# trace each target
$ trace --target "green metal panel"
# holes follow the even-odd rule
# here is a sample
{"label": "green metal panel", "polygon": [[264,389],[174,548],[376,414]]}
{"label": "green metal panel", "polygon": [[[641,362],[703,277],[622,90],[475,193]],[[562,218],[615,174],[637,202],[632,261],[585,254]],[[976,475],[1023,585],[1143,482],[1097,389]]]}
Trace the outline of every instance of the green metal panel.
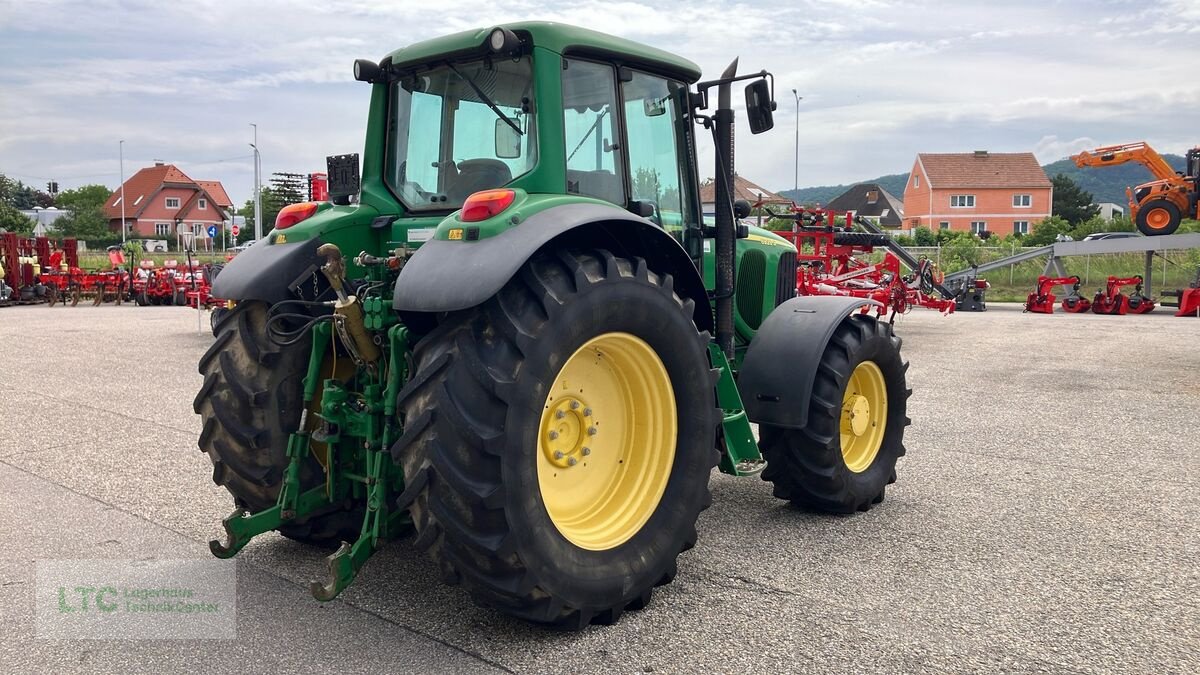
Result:
{"label": "green metal panel", "polygon": [[[779,280],[780,265],[784,255],[795,253],[794,245],[778,235],[761,228],[749,226],[749,236],[736,241],[736,263],[738,274],[735,287],[737,298],[734,304],[734,326],[738,344],[737,351],[739,355],[753,338],[757,328],[778,303],[781,297],[780,284],[789,284],[794,288],[794,275],[787,279]],[[704,245],[703,275],[706,288],[715,289],[715,245],[713,239],[706,239]],[[752,273],[743,278],[746,267],[750,267]]]}
{"label": "green metal panel", "polygon": [[[518,22],[500,25],[510,31],[527,33],[535,47],[541,47],[561,54],[584,53],[619,55],[624,63],[659,71],[690,83],[697,82],[701,73],[699,66],[691,61],[662,50],[629,40],[584,28],[549,22]],[[467,54],[480,51],[494,26],[489,26],[431,39],[410,45],[392,52],[388,56],[393,66],[401,68],[436,59],[445,59],[449,55]]]}

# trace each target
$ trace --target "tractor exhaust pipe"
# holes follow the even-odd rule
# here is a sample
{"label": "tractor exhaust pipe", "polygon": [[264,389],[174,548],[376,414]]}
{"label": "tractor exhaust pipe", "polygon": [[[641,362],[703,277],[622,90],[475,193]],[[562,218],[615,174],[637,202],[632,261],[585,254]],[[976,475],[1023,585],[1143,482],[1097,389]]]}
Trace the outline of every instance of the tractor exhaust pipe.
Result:
{"label": "tractor exhaust pipe", "polygon": [[733,326],[734,264],[736,232],[733,205],[734,150],[734,112],[731,107],[731,80],[735,77],[739,60],[735,58],[722,74],[718,90],[718,105],[714,115],[715,171],[716,286],[715,291],[716,337],[718,346],[730,361],[734,360],[733,343],[734,334]]}

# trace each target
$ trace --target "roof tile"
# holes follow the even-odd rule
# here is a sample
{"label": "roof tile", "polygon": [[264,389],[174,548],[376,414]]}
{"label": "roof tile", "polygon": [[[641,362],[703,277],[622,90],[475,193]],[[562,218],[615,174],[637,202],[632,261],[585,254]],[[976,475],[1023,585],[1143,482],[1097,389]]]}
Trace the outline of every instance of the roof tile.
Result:
{"label": "roof tile", "polygon": [[931,186],[938,189],[955,188],[1048,188],[1053,187],[1033,153],[988,153],[983,151],[974,153],[918,153],[918,159]]}

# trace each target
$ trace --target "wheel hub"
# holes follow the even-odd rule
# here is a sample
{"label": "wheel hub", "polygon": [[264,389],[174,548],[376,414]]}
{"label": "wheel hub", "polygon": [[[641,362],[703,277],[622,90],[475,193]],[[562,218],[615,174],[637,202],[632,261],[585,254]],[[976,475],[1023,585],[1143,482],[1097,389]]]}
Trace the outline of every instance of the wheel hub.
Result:
{"label": "wheel hub", "polygon": [[870,403],[866,397],[858,394],[851,394],[843,411],[851,431],[856,436],[863,436],[871,427],[870,411]]}
{"label": "wheel hub", "polygon": [[1155,229],[1161,229],[1165,227],[1170,220],[1170,217],[1166,210],[1161,208],[1153,208],[1147,215],[1146,221],[1149,226]]}
{"label": "wheel hub", "polygon": [[583,457],[592,454],[587,442],[598,435],[599,431],[593,410],[581,397],[567,395],[545,410],[542,421],[540,438],[545,459],[556,466],[566,469],[576,466]]}

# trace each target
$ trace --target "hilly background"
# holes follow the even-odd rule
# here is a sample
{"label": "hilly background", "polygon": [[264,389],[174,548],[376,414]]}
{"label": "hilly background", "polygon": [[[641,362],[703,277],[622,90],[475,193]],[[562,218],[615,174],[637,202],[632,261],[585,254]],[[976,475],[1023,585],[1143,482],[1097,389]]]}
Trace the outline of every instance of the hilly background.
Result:
{"label": "hilly background", "polygon": [[[1114,167],[1092,168],[1078,168],[1067,158],[1042,166],[1048,176],[1052,177],[1059,173],[1066,174],[1086,191],[1092,193],[1094,202],[1111,202],[1123,205],[1127,202],[1125,191],[1127,187],[1134,186],[1154,179],[1148,170],[1139,164],[1131,163]],[[783,190],[776,193],[802,204],[827,203],[849,189],[854,184],[845,184],[802,188],[798,190]],[[876,183],[901,200],[909,177],[908,172],[863,179],[860,183]],[[1184,159],[1181,155],[1163,154],[1164,158],[1177,170],[1184,170]]]}

